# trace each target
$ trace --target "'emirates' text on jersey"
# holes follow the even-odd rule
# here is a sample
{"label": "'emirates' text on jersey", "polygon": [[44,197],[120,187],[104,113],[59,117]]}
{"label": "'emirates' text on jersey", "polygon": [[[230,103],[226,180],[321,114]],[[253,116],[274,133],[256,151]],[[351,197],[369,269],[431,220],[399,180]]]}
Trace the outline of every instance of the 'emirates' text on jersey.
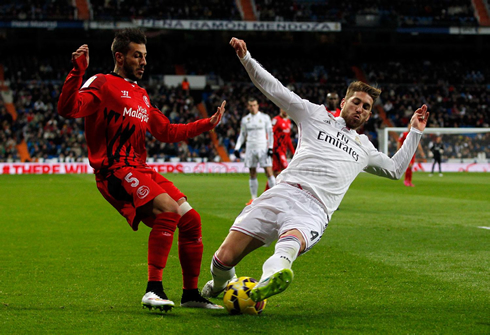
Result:
{"label": "'emirates' text on jersey", "polygon": [[265,149],[273,147],[273,140],[271,119],[268,115],[261,112],[258,112],[254,115],[250,113],[243,117],[241,121],[241,127],[239,136],[235,147],[236,151],[240,149],[245,141],[248,149]]}
{"label": "'emirates' text on jersey", "polygon": [[363,171],[392,179],[398,179],[402,176],[415,152],[422,133],[413,127],[403,146],[392,158],[378,151],[365,135],[358,134],[355,130],[347,128],[344,119],[340,117],[334,118],[332,114],[328,113],[323,105],[318,105],[303,99],[285,87],[256,61],[251,56],[248,50],[246,55],[240,59],[255,86],[268,98],[280,108],[286,111],[291,118],[298,125],[299,139],[295,154],[289,165],[278,177],[278,182],[297,184],[320,200],[329,216],[336,210],[349,187],[359,173]]}

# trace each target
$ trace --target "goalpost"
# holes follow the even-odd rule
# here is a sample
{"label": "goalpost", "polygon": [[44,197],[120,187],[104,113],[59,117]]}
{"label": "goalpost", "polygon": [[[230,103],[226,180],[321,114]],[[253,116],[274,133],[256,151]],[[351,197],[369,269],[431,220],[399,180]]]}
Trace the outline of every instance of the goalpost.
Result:
{"label": "goalpost", "polygon": [[[441,137],[444,147],[444,151],[442,155],[443,163],[480,164],[481,171],[490,171],[490,128],[433,128],[427,127],[424,131],[424,135],[421,140],[419,149],[417,150],[416,157],[419,162],[432,162],[433,155],[430,149],[438,137]],[[379,131],[379,149],[390,157],[397,152],[397,142],[399,137],[402,133],[407,131],[407,127],[388,127]],[[423,152],[419,152],[421,147]],[[459,172],[464,170],[459,168]]]}

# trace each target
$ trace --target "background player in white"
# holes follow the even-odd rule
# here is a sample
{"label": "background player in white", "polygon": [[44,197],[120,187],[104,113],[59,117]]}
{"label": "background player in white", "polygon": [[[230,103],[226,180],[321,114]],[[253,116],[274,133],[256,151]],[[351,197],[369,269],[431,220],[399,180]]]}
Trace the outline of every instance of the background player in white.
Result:
{"label": "background player in white", "polygon": [[248,109],[250,113],[243,117],[241,121],[241,127],[239,136],[235,148],[235,156],[239,159],[239,150],[246,141],[245,166],[249,168],[250,177],[249,182],[249,186],[251,195],[251,199],[247,205],[257,198],[258,189],[257,168],[259,164],[265,171],[268,181],[269,187],[275,186],[275,179],[272,170],[273,138],[271,119],[268,115],[259,111],[259,105],[256,98],[252,97],[248,99]]}
{"label": "background player in white", "polygon": [[212,297],[218,295],[235,275],[235,265],[249,253],[261,246],[268,246],[276,239],[275,252],[263,265],[261,279],[251,292],[251,298],[257,302],[284,291],[293,279],[292,264],[298,255],[305,253],[319,241],[333,214],[353,181],[361,171],[392,179],[401,178],[416,150],[429,116],[426,104],[416,110],[411,119],[411,130],[399,151],[391,158],[377,150],[365,135],[356,132],[370,117],[372,108],[381,91],[362,82],[351,82],[341,103],[341,116],[336,118],[326,111],[325,106],[315,104],[301,98],[284,86],[251,57],[243,40],[233,38],[230,42],[253,82],[260,91],[280,108],[284,109],[299,128],[299,138],[296,152],[288,167],[278,177],[278,184],[263,194],[243,210],[236,219],[228,235],[214,256],[211,265],[212,280],[205,285],[202,291],[203,296]]}

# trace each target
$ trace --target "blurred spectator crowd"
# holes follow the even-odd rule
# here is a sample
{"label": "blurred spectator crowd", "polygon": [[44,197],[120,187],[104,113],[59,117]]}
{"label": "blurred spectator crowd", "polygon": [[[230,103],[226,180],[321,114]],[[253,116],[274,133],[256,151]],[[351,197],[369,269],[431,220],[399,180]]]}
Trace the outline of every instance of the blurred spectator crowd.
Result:
{"label": "blurred spectator crowd", "polygon": [[[472,5],[470,0],[406,0],[402,1],[380,0],[361,0],[353,1],[331,0],[255,0],[255,15],[259,21],[312,21],[316,22],[333,21],[349,25],[362,24],[358,20],[359,16],[370,15],[370,21],[387,26],[427,26],[450,25],[477,25]],[[234,0],[137,0],[133,1],[121,0],[89,0],[93,21],[129,21],[133,19],[159,19],[210,20],[242,20],[241,15]],[[72,20],[76,15],[76,9],[72,0],[3,0],[0,6],[0,20]]]}
{"label": "blurred spectator crowd", "polygon": [[[378,85],[383,91],[379,101],[389,125],[377,109],[373,109],[373,115],[362,131],[377,145],[379,130],[386,126],[406,127],[414,110],[423,104],[428,104],[430,112],[430,127],[490,127],[490,92],[488,68],[476,62],[470,64],[451,61],[441,61],[436,64],[429,61],[403,61],[365,64],[362,69],[370,83]],[[44,62],[28,62],[30,69],[20,66],[14,71],[8,67],[4,70],[18,116],[15,122],[0,99],[0,161],[14,161],[19,159],[15,146],[23,140],[27,143],[29,153],[34,161],[56,159],[60,161],[80,161],[87,156],[82,119],[63,119],[56,112],[57,101],[67,69],[53,71],[59,64]],[[141,82],[148,92],[154,105],[158,106],[172,123],[186,123],[202,118],[195,104],[203,101],[209,114],[214,113],[223,99],[227,101],[227,111],[216,131],[220,144],[231,154],[238,136],[241,117],[247,114],[247,100],[251,95],[259,99],[260,110],[274,117],[280,111],[253,86],[244,70],[232,71],[225,66],[214,73],[223,77],[224,84],[198,91],[187,91],[179,87],[166,87],[160,82]],[[300,96],[315,103],[324,104],[327,92],[337,92],[341,98],[345,95],[346,86],[356,78],[351,67],[346,61],[326,61],[321,65],[312,61],[264,58],[263,65],[285,85]],[[173,159],[183,161],[220,161],[208,132],[186,142],[167,144],[156,141],[148,133],[147,146],[149,160],[166,161]],[[486,156],[490,158],[489,133],[468,140],[467,138],[445,153],[446,158],[474,158],[478,150],[487,152]],[[296,129],[293,129],[293,141],[296,141]]]}

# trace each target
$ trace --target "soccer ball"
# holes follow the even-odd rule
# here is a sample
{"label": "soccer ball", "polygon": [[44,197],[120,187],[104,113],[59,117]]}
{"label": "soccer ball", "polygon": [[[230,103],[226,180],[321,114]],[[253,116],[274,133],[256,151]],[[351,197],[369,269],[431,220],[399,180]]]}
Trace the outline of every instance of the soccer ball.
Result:
{"label": "soccer ball", "polygon": [[255,303],[250,297],[250,292],[257,282],[254,278],[248,277],[241,277],[234,281],[229,283],[225,289],[224,299],[223,297],[224,305],[231,315],[243,314],[256,315],[260,314],[264,310],[267,300]]}

